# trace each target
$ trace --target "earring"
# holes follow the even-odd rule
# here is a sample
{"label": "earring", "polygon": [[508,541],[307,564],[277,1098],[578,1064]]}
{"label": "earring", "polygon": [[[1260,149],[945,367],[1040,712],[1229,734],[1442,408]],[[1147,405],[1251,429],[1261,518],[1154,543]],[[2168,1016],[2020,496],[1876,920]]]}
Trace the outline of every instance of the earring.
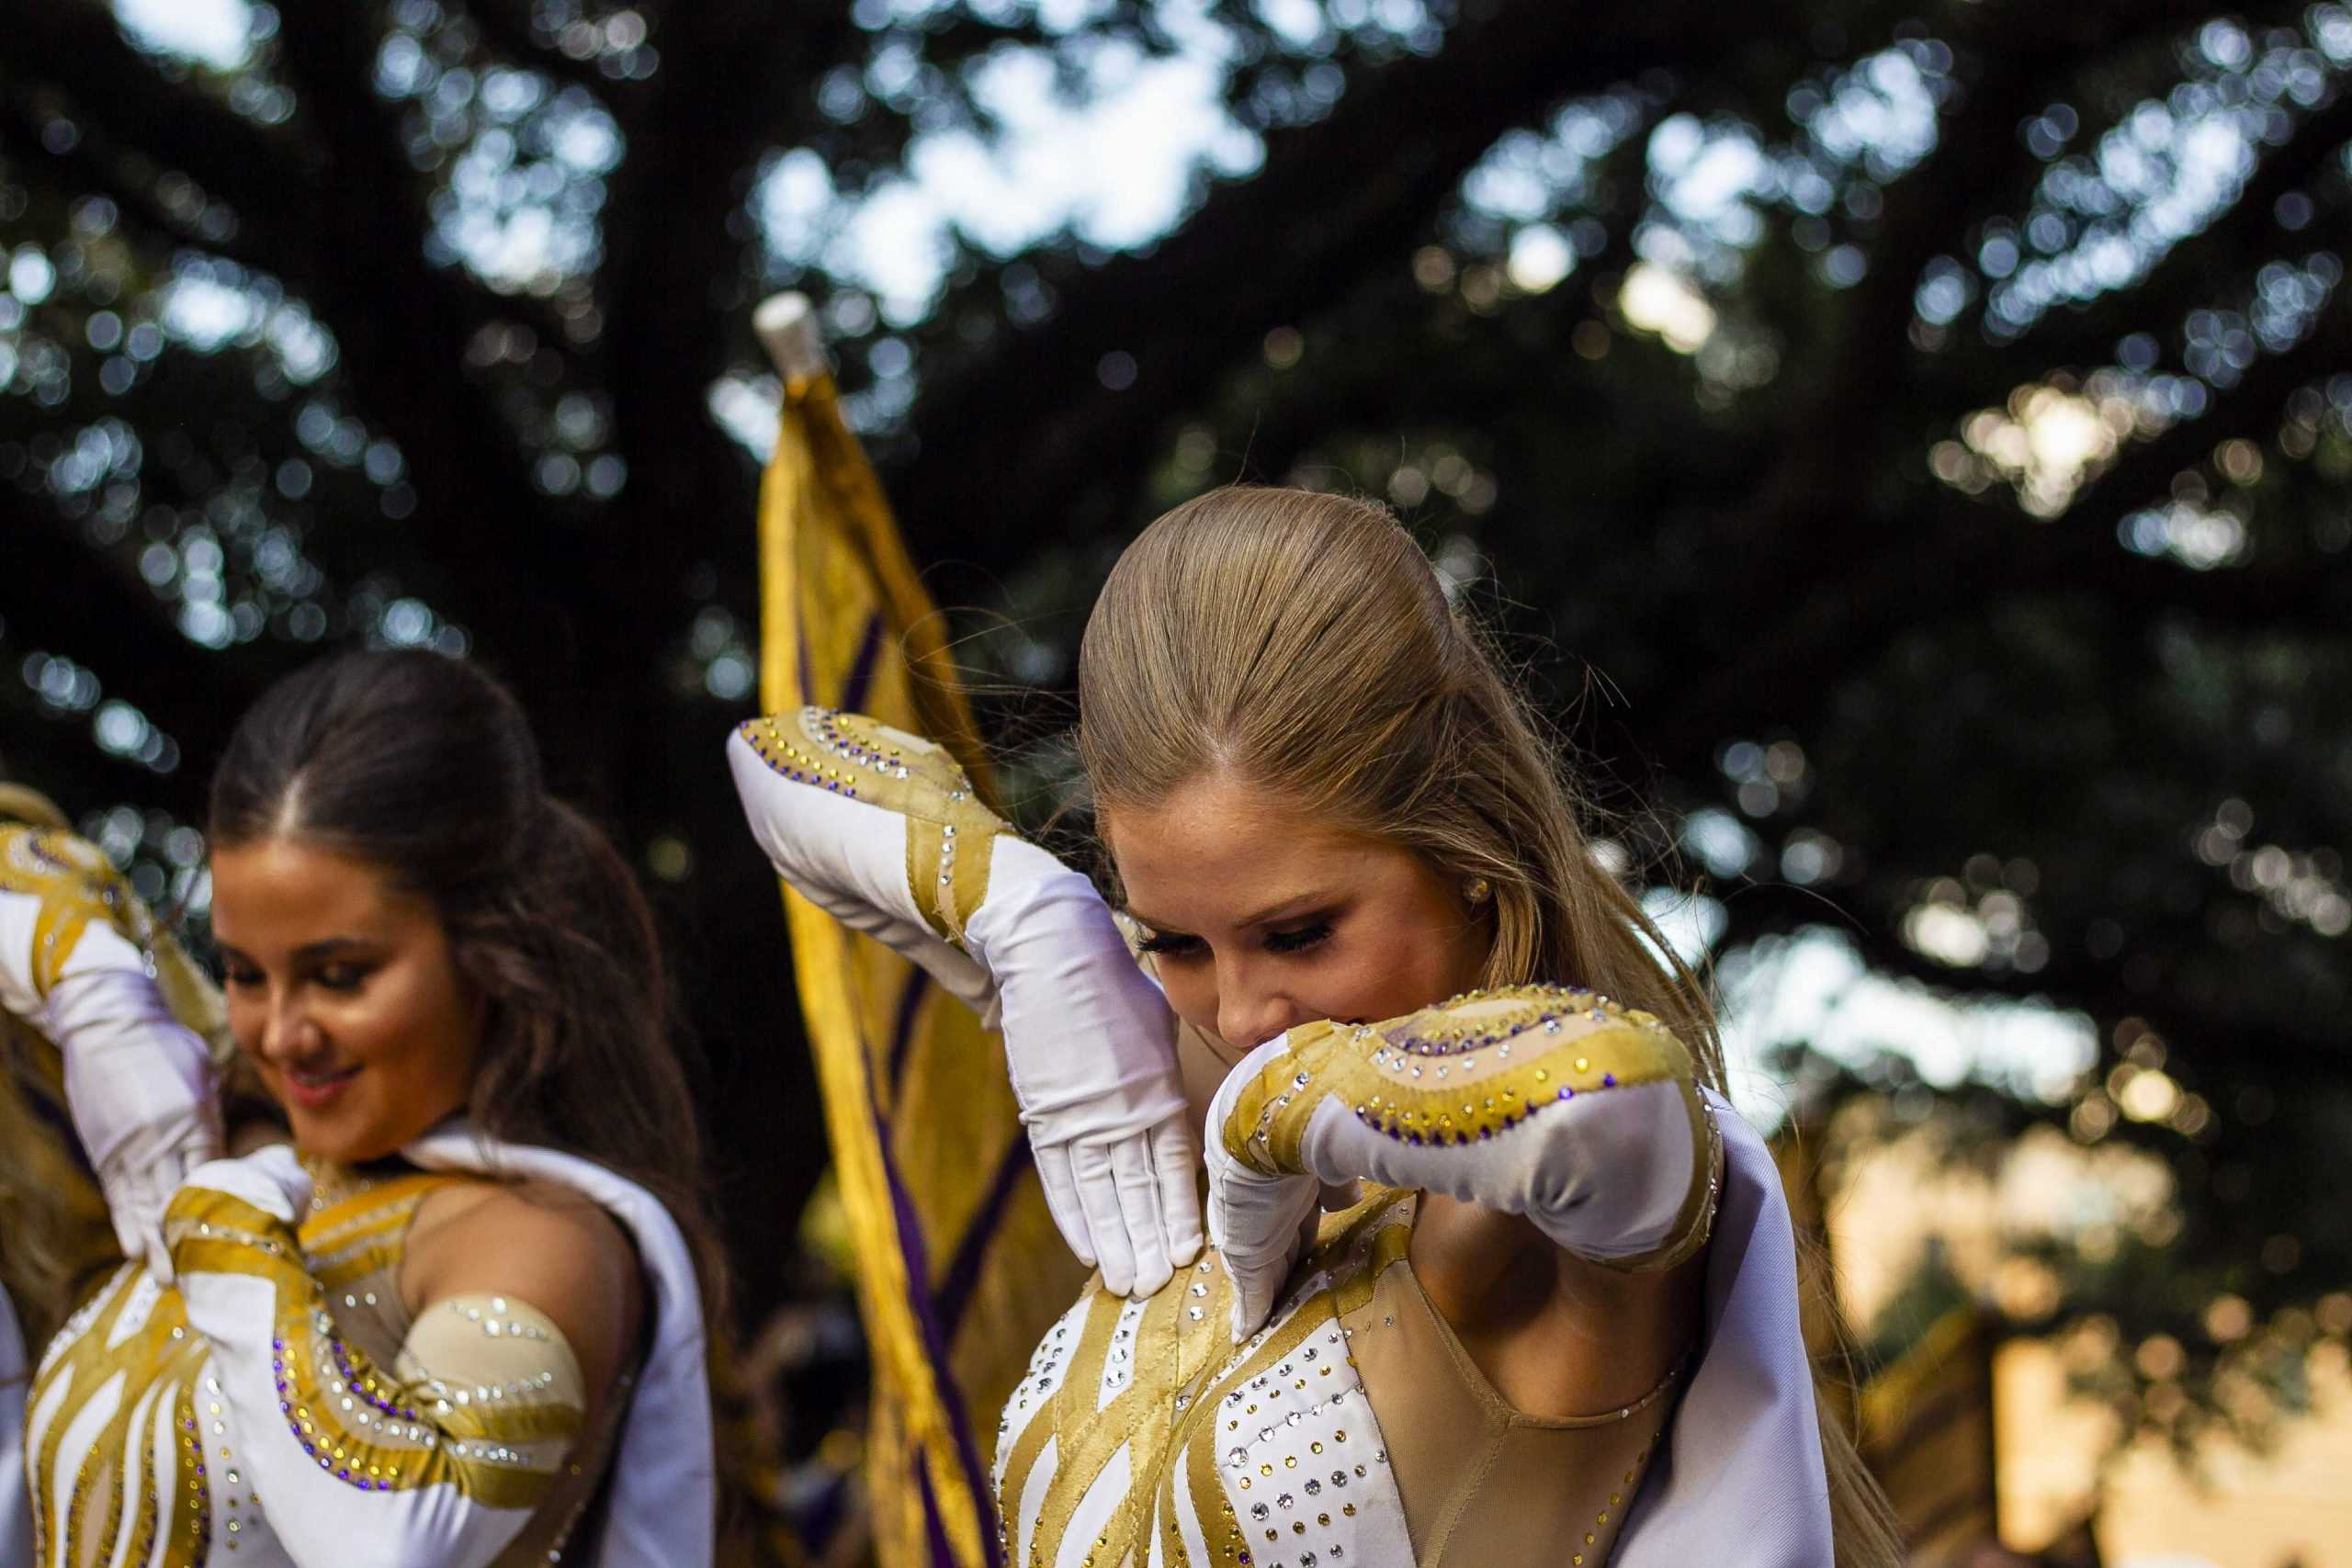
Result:
{"label": "earring", "polygon": [[1492,888],[1488,880],[1482,876],[1468,878],[1464,886],[1464,895],[1468,902],[1474,906],[1487,903],[1492,897]]}

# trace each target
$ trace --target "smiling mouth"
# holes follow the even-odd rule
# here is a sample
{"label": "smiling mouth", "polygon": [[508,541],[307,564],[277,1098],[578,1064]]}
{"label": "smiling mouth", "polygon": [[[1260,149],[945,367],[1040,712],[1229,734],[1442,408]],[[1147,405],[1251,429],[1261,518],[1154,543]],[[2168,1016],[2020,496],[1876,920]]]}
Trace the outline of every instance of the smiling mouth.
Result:
{"label": "smiling mouth", "polygon": [[333,1069],[308,1068],[285,1070],[284,1077],[286,1098],[304,1109],[322,1110],[338,1097],[343,1088],[361,1070],[356,1065]]}

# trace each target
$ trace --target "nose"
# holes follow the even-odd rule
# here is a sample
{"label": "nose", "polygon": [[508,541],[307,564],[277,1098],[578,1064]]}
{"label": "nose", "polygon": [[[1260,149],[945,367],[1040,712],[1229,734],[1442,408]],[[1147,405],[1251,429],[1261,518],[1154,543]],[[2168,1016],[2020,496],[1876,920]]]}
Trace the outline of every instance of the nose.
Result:
{"label": "nose", "polygon": [[271,993],[264,1021],[260,1053],[268,1063],[282,1067],[299,1064],[317,1055],[324,1040],[296,990],[290,987],[277,987]]}
{"label": "nose", "polygon": [[1247,1053],[1309,1018],[1294,1000],[1258,968],[1238,966],[1219,972],[1217,1030],[1227,1045]]}

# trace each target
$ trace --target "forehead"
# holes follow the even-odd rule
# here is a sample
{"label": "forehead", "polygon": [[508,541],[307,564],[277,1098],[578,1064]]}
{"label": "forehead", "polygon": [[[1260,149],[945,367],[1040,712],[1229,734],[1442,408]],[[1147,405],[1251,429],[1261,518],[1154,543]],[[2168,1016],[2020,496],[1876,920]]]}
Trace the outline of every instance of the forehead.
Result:
{"label": "forehead", "polygon": [[215,850],[211,860],[214,931],[220,942],[248,949],[301,945],[329,935],[389,937],[427,912],[422,900],[395,888],[384,870],[375,864],[282,836]]}
{"label": "forehead", "polygon": [[1132,909],[1143,918],[1194,933],[1222,929],[1289,897],[1330,897],[1359,890],[1410,863],[1407,851],[1331,827],[1222,773],[1187,784],[1158,806],[1107,814],[1102,832]]}

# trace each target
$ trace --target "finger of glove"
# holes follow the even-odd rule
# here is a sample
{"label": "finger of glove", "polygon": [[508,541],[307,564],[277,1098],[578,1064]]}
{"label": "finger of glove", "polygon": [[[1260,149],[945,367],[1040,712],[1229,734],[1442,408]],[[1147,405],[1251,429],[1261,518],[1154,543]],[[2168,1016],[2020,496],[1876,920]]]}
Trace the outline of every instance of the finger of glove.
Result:
{"label": "finger of glove", "polygon": [[1173,1274],[1162,1210],[1161,1194],[1147,1139],[1130,1138],[1111,1149],[1111,1168],[1134,1262],[1134,1273],[1128,1293],[1139,1299],[1157,1292]]}
{"label": "finger of glove", "polygon": [[1287,1272],[1286,1264],[1278,1258],[1271,1262],[1245,1260],[1238,1265],[1228,1257],[1226,1263],[1233,1284],[1231,1331],[1235,1344],[1245,1342],[1267,1321],[1276,1303],[1281,1284]]}
{"label": "finger of glove", "polygon": [[1181,1116],[1160,1124],[1148,1134],[1151,1157],[1155,1167],[1170,1265],[1181,1269],[1198,1258],[1203,1241],[1202,1215],[1198,1194],[1196,1153],[1187,1123]]}
{"label": "finger of glove", "polygon": [[158,1210],[135,1202],[110,1203],[110,1220],[120,1250],[126,1260],[142,1265],[160,1285],[173,1283],[174,1272],[169,1249],[162,1233]]}
{"label": "finger of glove", "polygon": [[1108,1152],[1097,1146],[1080,1145],[1071,1150],[1070,1160],[1078,1197],[1097,1252],[1096,1260],[1105,1289],[1117,1295],[1128,1295],[1136,1273],[1118,1190]]}
{"label": "finger of glove", "polygon": [[1033,1146],[1033,1155],[1051,1219],[1078,1258],[1091,1269],[1098,1261],[1097,1250],[1085,1211],[1080,1202],[1078,1184],[1071,1168],[1069,1150],[1063,1146]]}

